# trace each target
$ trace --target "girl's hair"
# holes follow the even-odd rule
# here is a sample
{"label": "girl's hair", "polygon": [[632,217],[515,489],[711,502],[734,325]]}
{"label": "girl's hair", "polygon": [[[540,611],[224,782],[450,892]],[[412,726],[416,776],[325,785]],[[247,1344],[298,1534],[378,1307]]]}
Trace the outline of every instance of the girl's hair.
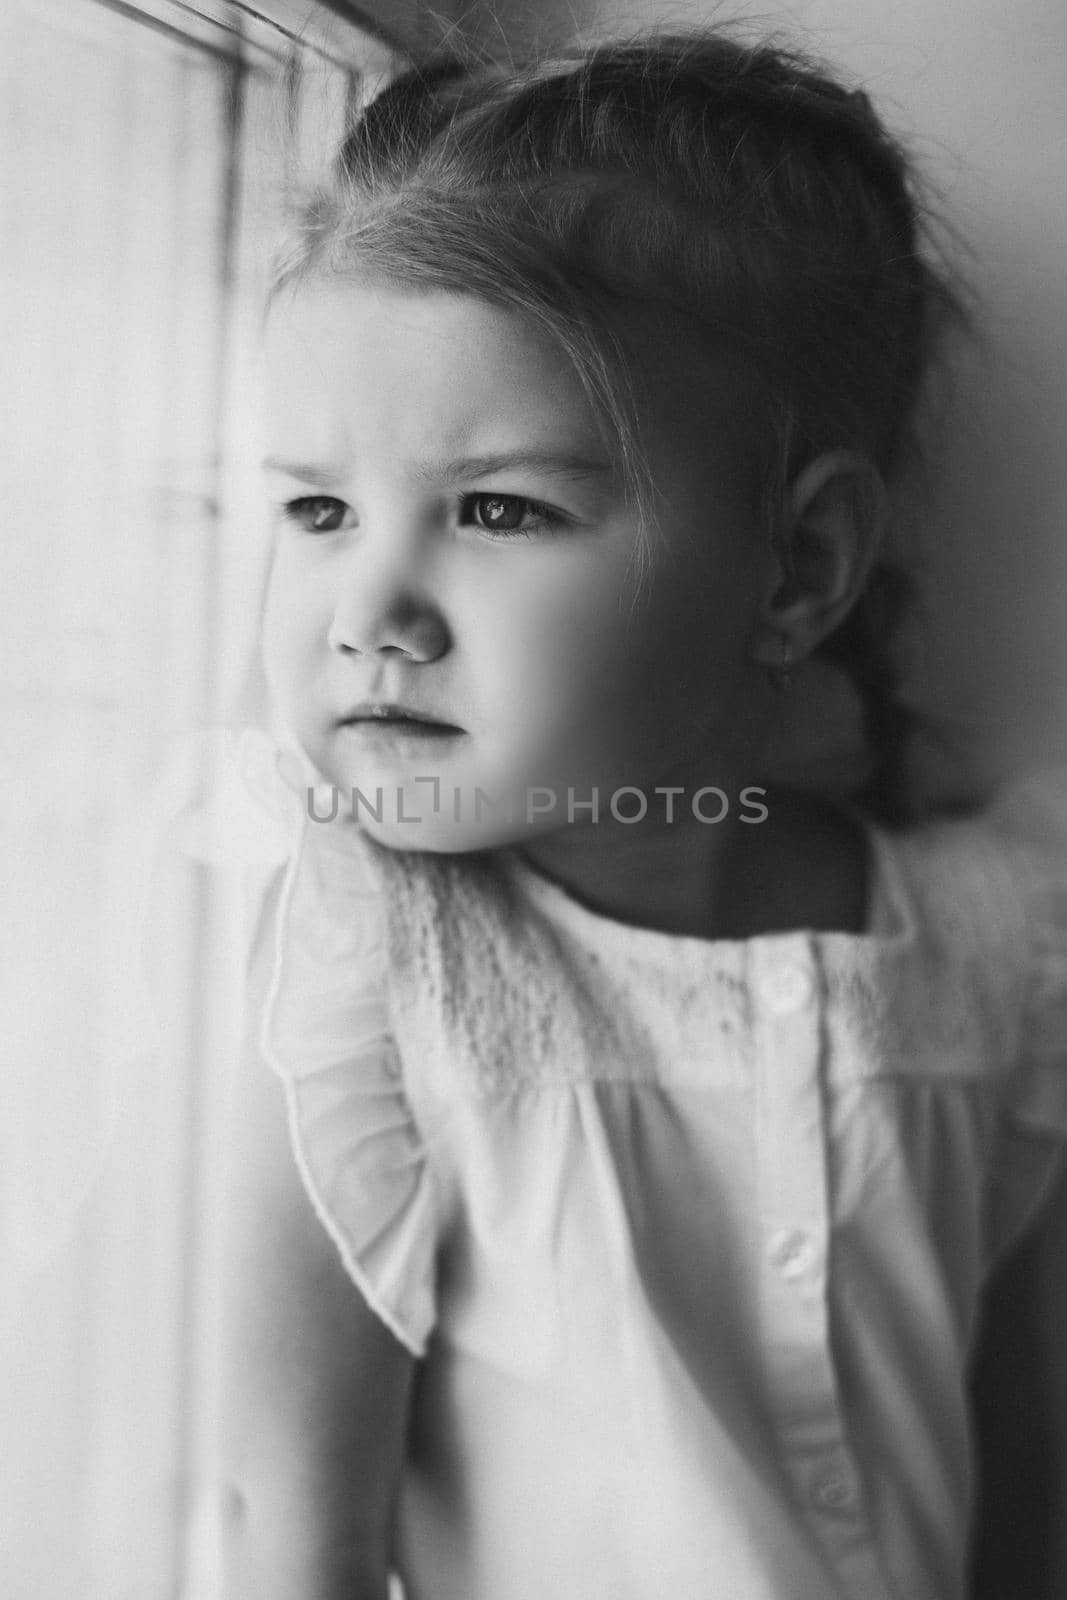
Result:
{"label": "girl's hair", "polygon": [[[565,349],[613,448],[643,535],[637,546],[642,572],[656,524],[657,491],[642,451],[626,327],[637,305],[679,313],[710,351],[741,356],[758,377],[767,450],[765,525],[789,572],[793,556],[781,537],[787,486],[808,461],[831,447],[863,451],[892,489],[915,454],[914,415],[945,326],[966,319],[947,273],[935,263],[926,212],[909,159],[861,91],[845,89],[816,64],[789,49],[741,43],[720,30],[694,29],[574,43],[546,58],[499,62],[473,49],[436,53],[401,75],[364,108],[342,142],[328,183],[298,204],[296,241],[277,261],[272,296],[314,274],[366,275],[416,290],[460,292],[523,315]],[[862,699],[873,773],[855,799],[893,825],[910,816],[902,748],[917,716],[901,703],[889,639],[916,591],[903,567],[881,559],[848,617],[814,652],[848,672]]]}

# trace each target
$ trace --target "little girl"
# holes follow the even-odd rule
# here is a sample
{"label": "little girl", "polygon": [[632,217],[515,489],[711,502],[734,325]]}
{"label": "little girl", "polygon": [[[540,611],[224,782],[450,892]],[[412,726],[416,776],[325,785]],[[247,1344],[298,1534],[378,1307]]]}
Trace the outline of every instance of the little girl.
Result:
{"label": "little girl", "polygon": [[[868,102],[798,57],[695,29],[578,46],[550,59],[495,64],[440,58],[399,78],[362,113],[279,272],[267,323],[271,481],[280,516],[262,637],[273,735],[249,733],[236,747],[243,782],[278,818],[285,844],[263,903],[251,972],[264,991],[261,1051],[285,1088],[261,1068],[243,1087],[227,1387],[229,1592],[243,1600],[384,1600],[390,1581],[418,1600],[963,1600],[974,1485],[965,1377],[983,1281],[1048,1195],[1067,1128],[1067,785],[1055,770],[1011,783],[980,811],[924,821],[910,814],[889,638],[906,585],[886,554],[921,390],[955,300],[922,239],[910,166]],[[819,788],[784,762],[792,677],[821,661],[851,675],[863,700],[870,764],[851,786]]]}

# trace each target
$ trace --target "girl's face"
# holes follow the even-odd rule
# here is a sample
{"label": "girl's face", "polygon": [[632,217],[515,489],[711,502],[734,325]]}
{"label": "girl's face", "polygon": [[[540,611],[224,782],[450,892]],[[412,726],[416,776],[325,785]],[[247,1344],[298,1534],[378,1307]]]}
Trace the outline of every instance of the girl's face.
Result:
{"label": "girl's face", "polygon": [[[361,801],[359,817],[380,842],[406,848],[448,850],[491,847],[576,821],[588,824],[594,788],[604,817],[615,790],[637,787],[654,804],[655,786],[759,781],[744,764],[757,742],[766,687],[748,651],[756,615],[776,568],[757,518],[759,483],[749,397],[741,379],[647,321],[627,334],[640,359],[642,434],[662,500],[645,576],[636,561],[638,530],[593,411],[565,354],[518,317],[474,298],[331,280],[307,284],[272,308],[267,340],[269,473],[280,526],[264,621],[264,662],[275,705],[288,732],[322,776],[348,796],[353,786],[383,813],[378,822]],[[351,720],[368,704],[399,706],[452,729],[427,733],[382,720]],[[638,798],[622,796],[619,811],[636,813]]]}

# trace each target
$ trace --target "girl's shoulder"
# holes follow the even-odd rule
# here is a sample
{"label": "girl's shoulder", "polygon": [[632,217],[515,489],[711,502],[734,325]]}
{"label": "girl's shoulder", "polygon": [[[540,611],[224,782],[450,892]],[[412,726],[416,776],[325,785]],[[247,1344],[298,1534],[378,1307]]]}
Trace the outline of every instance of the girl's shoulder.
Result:
{"label": "girl's shoulder", "polygon": [[986,903],[1017,952],[1023,983],[1025,1045],[1031,1060],[1054,1061],[1059,1068],[1067,1108],[1067,765],[1035,767],[1004,782],[973,820],[974,852],[980,859]]}
{"label": "girl's shoulder", "polygon": [[1067,764],[1034,766],[1003,781],[982,804],[967,811],[934,817],[891,838],[891,850],[900,878],[907,881],[914,906],[941,944],[957,949],[959,978],[983,985],[986,993],[1005,1021],[1008,1059],[1003,1063],[1008,1121],[1019,1135],[1067,1141]]}
{"label": "girl's shoulder", "polygon": [[991,1261],[1001,1258],[1015,1246],[1040,1213],[1067,1161],[1067,764],[1033,767],[1002,782],[989,800],[965,818],[928,823],[917,838],[917,863],[948,860],[958,876],[960,910],[991,931],[1002,995],[1009,996],[1013,1038],[1001,1078],[999,1137],[985,1202]]}
{"label": "girl's shoulder", "polygon": [[908,873],[930,914],[951,913],[962,938],[964,918],[977,932],[994,933],[1003,946],[1021,956],[1067,962],[1067,764],[1034,766],[1002,780],[982,803],[933,814],[899,831],[881,830],[880,837]]}

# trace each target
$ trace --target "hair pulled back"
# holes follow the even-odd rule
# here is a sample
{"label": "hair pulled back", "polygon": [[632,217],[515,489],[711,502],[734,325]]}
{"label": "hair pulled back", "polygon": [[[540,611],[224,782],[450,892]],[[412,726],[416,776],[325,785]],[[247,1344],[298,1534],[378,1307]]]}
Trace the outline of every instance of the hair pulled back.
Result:
{"label": "hair pulled back", "polygon": [[[574,43],[545,58],[500,62],[473,51],[437,52],[395,79],[362,110],[337,153],[329,183],[302,202],[295,244],[278,262],[273,294],[314,274],[370,275],[416,290],[461,292],[522,314],[551,335],[567,352],[614,450],[645,538],[655,531],[657,493],[642,451],[624,328],[636,305],[671,307],[716,349],[740,354],[759,376],[768,437],[765,524],[789,571],[792,553],[781,542],[781,517],[791,478],[824,449],[853,449],[868,455],[891,487],[911,457],[918,400],[946,323],[962,317],[960,304],[925,235],[926,214],[909,158],[860,90],[849,90],[799,53],[701,28]],[[892,824],[908,819],[901,753],[915,714],[900,702],[890,639],[915,593],[905,569],[879,559],[858,602],[815,652],[849,673],[862,700],[873,773],[855,799]]]}

